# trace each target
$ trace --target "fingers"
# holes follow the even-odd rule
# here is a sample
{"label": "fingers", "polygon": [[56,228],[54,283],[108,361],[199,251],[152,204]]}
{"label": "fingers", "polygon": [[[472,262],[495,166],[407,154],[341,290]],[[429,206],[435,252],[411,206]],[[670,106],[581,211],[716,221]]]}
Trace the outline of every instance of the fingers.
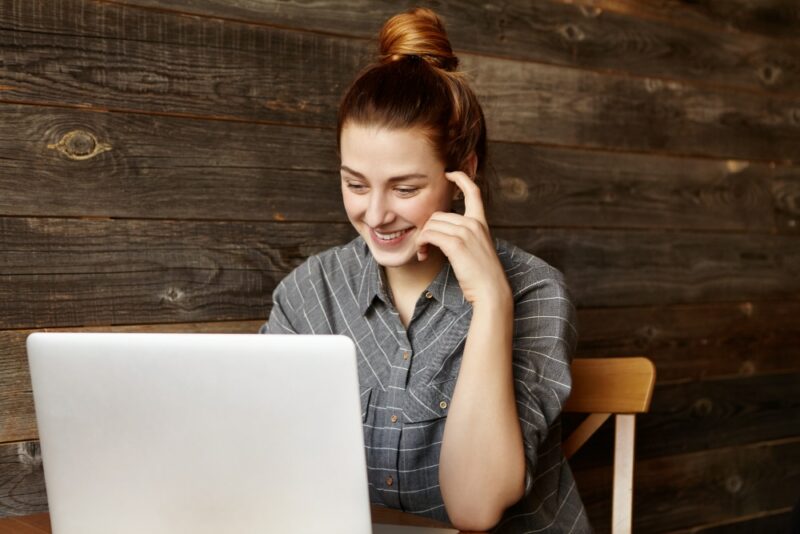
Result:
{"label": "fingers", "polygon": [[435,220],[449,223],[453,225],[466,227],[476,233],[480,231],[486,233],[488,230],[485,225],[481,224],[478,220],[455,213],[441,212],[435,212],[430,216],[429,220]]}
{"label": "fingers", "polygon": [[485,233],[485,228],[477,221],[460,215],[436,212],[425,225],[417,238],[417,259],[422,262],[427,256],[427,244],[431,244],[441,249],[446,256],[450,257],[453,252],[467,244],[473,244],[482,240],[476,238]]}
{"label": "fingers", "polygon": [[445,177],[454,182],[459,189],[464,193],[465,211],[464,216],[475,219],[485,225],[487,224],[483,205],[479,189],[475,182],[463,172],[459,171],[453,171],[455,172],[445,173]]}

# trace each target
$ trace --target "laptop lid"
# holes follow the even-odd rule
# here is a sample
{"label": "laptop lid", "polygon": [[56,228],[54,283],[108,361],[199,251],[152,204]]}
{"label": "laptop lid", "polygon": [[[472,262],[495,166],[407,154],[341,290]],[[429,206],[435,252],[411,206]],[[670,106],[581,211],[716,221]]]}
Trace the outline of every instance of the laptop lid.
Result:
{"label": "laptop lid", "polygon": [[33,333],[27,342],[33,390],[53,532],[60,534],[125,533],[322,532],[356,534],[371,532],[369,502],[355,349],[348,337],[204,334]]}

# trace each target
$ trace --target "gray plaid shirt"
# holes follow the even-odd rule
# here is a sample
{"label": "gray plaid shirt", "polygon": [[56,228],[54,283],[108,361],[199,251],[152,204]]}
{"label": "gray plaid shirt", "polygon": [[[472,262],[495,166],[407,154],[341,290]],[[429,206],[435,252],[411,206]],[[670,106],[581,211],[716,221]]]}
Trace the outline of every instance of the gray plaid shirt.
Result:
{"label": "gray plaid shirt", "polygon": [[[417,302],[407,330],[386,293],[384,274],[360,236],[348,244],[311,257],[289,275],[275,288],[270,319],[261,329],[261,333],[338,334],[349,336],[356,345],[371,503],[449,522],[439,487],[438,464],[446,418],[457,379],[472,313],[449,264],[445,265]],[[515,324],[513,342],[513,370],[518,414],[523,435],[527,465],[525,497],[507,510],[493,533],[549,532],[591,532],[570,468],[561,452],[561,409],[572,387],[569,365],[577,340],[576,313],[561,273],[540,259],[499,239],[495,246],[513,292],[515,304]]]}

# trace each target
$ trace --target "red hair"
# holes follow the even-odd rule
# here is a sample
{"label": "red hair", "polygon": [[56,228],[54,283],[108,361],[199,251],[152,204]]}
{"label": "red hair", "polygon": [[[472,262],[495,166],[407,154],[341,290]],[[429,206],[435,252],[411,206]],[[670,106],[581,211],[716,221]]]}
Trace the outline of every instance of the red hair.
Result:
{"label": "red hair", "polygon": [[420,128],[448,171],[460,170],[469,173],[470,155],[477,155],[477,173],[475,179],[481,190],[485,202],[489,201],[489,187],[485,176],[487,145],[485,119],[478,99],[468,84],[463,72],[457,70],[459,61],[453,52],[442,21],[431,9],[416,8],[392,17],[385,23],[380,33],[378,60],[364,69],[347,90],[339,106],[337,132],[337,147],[340,142],[342,130],[346,123],[395,129]]}

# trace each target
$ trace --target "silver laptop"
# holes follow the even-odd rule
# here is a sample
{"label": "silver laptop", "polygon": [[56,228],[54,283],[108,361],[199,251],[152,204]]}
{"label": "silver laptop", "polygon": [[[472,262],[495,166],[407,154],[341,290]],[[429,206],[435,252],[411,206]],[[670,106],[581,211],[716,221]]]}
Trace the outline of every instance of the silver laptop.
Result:
{"label": "silver laptop", "polygon": [[[34,333],[28,339],[27,346],[52,527],[55,534],[175,533],[357,533],[372,533],[355,351],[352,342],[345,336],[304,336],[191,334]],[[456,530],[374,525],[374,532],[384,534],[446,533]]]}

